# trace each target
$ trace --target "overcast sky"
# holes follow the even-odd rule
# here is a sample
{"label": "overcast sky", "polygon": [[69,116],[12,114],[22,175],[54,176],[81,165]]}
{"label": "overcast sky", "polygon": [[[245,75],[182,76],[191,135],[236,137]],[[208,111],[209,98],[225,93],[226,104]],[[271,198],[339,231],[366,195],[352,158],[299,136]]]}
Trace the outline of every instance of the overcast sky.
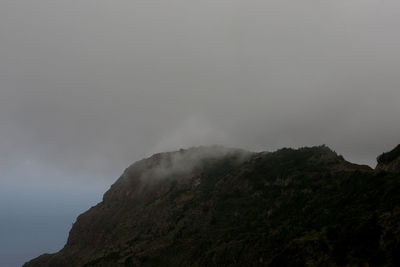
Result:
{"label": "overcast sky", "polygon": [[84,0],[0,0],[0,185],[22,184],[39,186],[51,183],[67,183],[78,186],[84,183],[112,183],[123,170],[135,161],[156,152],[197,145],[217,144],[254,150],[274,150],[281,147],[293,147],[326,144],[349,160],[374,166],[376,156],[400,143],[400,2],[396,0],[338,0],[332,1],[310,0],[139,0]]}

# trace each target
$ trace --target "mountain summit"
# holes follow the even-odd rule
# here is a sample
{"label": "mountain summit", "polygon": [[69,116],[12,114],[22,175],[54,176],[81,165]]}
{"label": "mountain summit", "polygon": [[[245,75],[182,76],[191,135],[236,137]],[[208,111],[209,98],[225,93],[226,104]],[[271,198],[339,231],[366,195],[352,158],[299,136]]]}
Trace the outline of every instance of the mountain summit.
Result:
{"label": "mountain summit", "polygon": [[400,266],[400,176],[397,168],[399,147],[393,151],[378,157],[378,168],[374,170],[367,166],[350,163],[327,147],[323,146],[294,149],[286,148],[273,152],[256,153],[214,146],[192,148],[175,152],[161,153],[135,163],[126,170],[104,195],[103,201],[79,216],[71,229],[67,243],[62,250],[54,254],[45,254],[26,263],[24,267],[125,266],[272,266]]}

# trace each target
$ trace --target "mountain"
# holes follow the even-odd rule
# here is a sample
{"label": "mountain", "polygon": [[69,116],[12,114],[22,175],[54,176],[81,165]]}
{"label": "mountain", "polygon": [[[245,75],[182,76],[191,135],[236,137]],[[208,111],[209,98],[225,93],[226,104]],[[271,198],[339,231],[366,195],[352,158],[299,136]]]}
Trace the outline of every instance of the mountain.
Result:
{"label": "mountain", "polygon": [[375,170],[367,166],[350,163],[326,146],[296,149],[285,148],[277,151],[256,153],[219,147],[200,147],[153,155],[130,166],[105,194],[103,201],[79,216],[71,229],[67,243],[62,250],[54,254],[45,254],[26,263],[24,267],[125,266],[267,266],[271,267],[298,266],[400,266],[400,188],[399,147],[378,157],[378,164]]}
{"label": "mountain", "polygon": [[387,172],[400,173],[400,145],[399,145],[391,151],[384,153],[377,158],[377,160],[378,164],[376,168],[379,170],[382,170]]}

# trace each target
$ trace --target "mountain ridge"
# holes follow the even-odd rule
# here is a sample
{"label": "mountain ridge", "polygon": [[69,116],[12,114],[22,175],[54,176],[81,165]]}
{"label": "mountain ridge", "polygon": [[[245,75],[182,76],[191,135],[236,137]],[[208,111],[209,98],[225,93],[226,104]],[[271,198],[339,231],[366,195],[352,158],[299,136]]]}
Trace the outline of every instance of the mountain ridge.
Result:
{"label": "mountain ridge", "polygon": [[[400,227],[396,221],[400,213],[400,198],[396,193],[400,188],[399,172],[392,168],[388,172],[379,162],[375,170],[368,166],[351,163],[326,146],[306,147],[297,149],[285,148],[272,152],[251,152],[214,146],[191,148],[173,152],[159,153],[131,165],[103,196],[103,201],[79,216],[73,226],[65,247],[56,254],[45,254],[25,264],[24,266],[252,266],[358,266],[365,264],[372,266],[398,266]],[[397,153],[391,153],[385,164],[398,160]]]}

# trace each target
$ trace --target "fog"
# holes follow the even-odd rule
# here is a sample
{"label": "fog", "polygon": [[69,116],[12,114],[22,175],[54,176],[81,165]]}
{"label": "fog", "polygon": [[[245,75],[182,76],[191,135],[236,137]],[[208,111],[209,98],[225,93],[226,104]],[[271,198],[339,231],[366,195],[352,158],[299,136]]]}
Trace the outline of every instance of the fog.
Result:
{"label": "fog", "polygon": [[229,158],[233,164],[239,164],[249,159],[249,157],[254,154],[244,150],[228,148],[219,146],[207,146],[205,147],[192,147],[188,149],[183,149],[176,151],[165,153],[158,153],[147,159],[135,163],[125,170],[123,174],[123,179],[132,180],[135,175],[139,175],[138,179],[140,180],[141,184],[146,184],[165,179],[185,179],[204,170],[204,166],[223,158]]}
{"label": "fog", "polygon": [[[400,2],[392,0],[341,0],[337,1],[245,0],[164,1],[158,0],[115,1],[95,0],[78,1],[52,0],[1,0],[0,6],[0,181],[1,188],[14,188],[17,197],[19,185],[40,187],[51,202],[52,197],[46,188],[55,185],[60,191],[69,192],[63,185],[68,184],[73,188],[98,188],[99,195],[133,162],[154,153],[193,146],[215,144],[255,151],[272,150],[282,147],[296,147],[326,144],[348,160],[374,166],[376,156],[399,143],[400,57]],[[97,198],[82,202],[82,211]]]}

